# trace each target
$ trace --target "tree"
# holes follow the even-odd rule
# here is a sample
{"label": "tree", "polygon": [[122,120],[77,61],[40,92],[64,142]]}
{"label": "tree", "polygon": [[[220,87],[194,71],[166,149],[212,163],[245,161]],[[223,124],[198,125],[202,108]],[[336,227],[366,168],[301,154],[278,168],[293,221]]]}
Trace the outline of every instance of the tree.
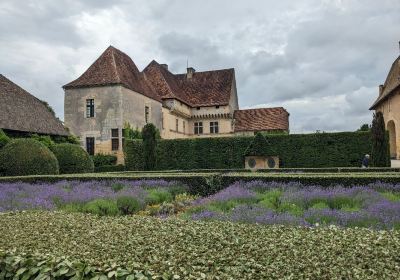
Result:
{"label": "tree", "polygon": [[385,126],[383,114],[380,112],[376,112],[374,115],[371,129],[372,133],[372,150],[371,154],[372,166],[377,167],[385,167],[390,166],[390,155],[389,146],[388,135],[385,129]]}
{"label": "tree", "polygon": [[144,126],[142,132],[143,143],[144,155],[144,169],[147,170],[154,170],[156,162],[156,144],[157,144],[156,140],[157,130],[155,126],[153,124],[149,123]]}
{"label": "tree", "polygon": [[371,126],[367,124],[362,124],[358,130],[357,130],[358,132],[363,131],[369,131],[371,130]]}

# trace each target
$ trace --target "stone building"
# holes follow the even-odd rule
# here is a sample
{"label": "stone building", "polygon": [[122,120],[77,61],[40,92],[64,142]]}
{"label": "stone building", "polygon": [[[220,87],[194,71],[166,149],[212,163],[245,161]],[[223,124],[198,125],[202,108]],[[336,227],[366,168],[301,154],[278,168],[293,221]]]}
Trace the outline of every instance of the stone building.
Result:
{"label": "stone building", "polygon": [[65,124],[72,133],[80,137],[82,144],[89,153],[116,153],[121,163],[123,156],[122,150],[123,134],[123,129],[128,122],[132,127],[141,129],[146,123],[153,123],[160,131],[162,138],[167,139],[203,137],[217,137],[237,135],[251,135],[259,131],[289,131],[289,113],[283,108],[268,108],[245,110],[239,110],[235,73],[234,69],[228,69],[199,72],[192,68],[188,68],[185,74],[174,74],[169,71],[167,64],[160,64],[153,60],[143,71],[139,71],[130,57],[116,48],[110,46],[79,78],[63,86],[65,93]]}
{"label": "stone building", "polygon": [[41,135],[68,136],[69,134],[64,128],[62,123],[49,108],[47,104],[32,95],[28,92],[11,81],[4,76],[0,74],[0,129],[2,129],[8,134],[18,136],[28,135],[34,133]]}
{"label": "stone building", "polygon": [[374,110],[378,112],[382,112],[384,117],[386,128],[389,132],[390,146],[390,153],[391,157],[396,159],[400,159],[400,99],[400,55],[393,63],[384,84],[379,86],[379,95],[377,99],[370,108],[370,110]]}

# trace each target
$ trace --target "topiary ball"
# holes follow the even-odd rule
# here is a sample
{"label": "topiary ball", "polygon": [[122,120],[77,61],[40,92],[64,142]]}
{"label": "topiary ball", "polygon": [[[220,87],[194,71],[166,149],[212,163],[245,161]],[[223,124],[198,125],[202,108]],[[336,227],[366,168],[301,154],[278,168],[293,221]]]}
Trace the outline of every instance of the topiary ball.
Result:
{"label": "topiary ball", "polygon": [[52,148],[53,153],[54,153],[58,160],[60,168],[60,174],[83,173],[89,173],[94,171],[94,166],[93,161],[89,155],[84,149],[77,145],[68,143],[65,143],[56,145]]}
{"label": "topiary ball", "polygon": [[54,154],[43,144],[35,140],[27,138],[29,139],[16,139],[11,141],[0,150],[0,171],[3,175],[8,176],[36,175],[53,174],[59,174],[59,166],[58,161]]}

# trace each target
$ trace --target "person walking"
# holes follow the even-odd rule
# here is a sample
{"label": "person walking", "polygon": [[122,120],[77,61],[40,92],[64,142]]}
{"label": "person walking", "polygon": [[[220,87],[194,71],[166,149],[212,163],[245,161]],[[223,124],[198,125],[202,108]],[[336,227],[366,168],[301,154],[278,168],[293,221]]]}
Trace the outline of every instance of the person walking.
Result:
{"label": "person walking", "polygon": [[369,154],[366,154],[363,159],[362,162],[362,168],[368,168],[369,166],[369,158],[370,158]]}

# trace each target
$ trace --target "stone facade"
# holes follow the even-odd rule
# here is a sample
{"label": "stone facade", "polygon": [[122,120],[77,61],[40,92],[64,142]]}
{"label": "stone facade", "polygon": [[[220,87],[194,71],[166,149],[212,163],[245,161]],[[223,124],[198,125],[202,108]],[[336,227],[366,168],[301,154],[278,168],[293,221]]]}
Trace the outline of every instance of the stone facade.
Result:
{"label": "stone facade", "polygon": [[400,89],[400,57],[398,57],[393,63],[384,84],[379,86],[379,94],[377,99],[371,107],[370,109],[378,112],[382,112],[384,117],[386,129],[387,129],[389,133],[390,145],[390,152],[391,158],[396,159],[400,159]]}
{"label": "stone facade", "polygon": [[[145,115],[145,108],[149,107],[149,117],[148,121],[154,124],[157,128],[161,130],[162,108],[161,103],[147,97],[117,84],[116,86],[110,86],[86,88],[65,89],[64,116],[65,126],[69,128],[70,132],[80,137],[82,147],[87,148],[86,139],[90,137],[94,137],[94,153],[111,154],[117,155],[119,163],[123,163],[122,141],[123,137],[122,129],[128,122],[133,128],[141,128],[146,124]],[[94,117],[88,117],[86,110],[86,100],[94,99]],[[118,149],[112,149],[112,138],[118,139]],[[112,137],[112,129],[118,129],[118,137]]]}

